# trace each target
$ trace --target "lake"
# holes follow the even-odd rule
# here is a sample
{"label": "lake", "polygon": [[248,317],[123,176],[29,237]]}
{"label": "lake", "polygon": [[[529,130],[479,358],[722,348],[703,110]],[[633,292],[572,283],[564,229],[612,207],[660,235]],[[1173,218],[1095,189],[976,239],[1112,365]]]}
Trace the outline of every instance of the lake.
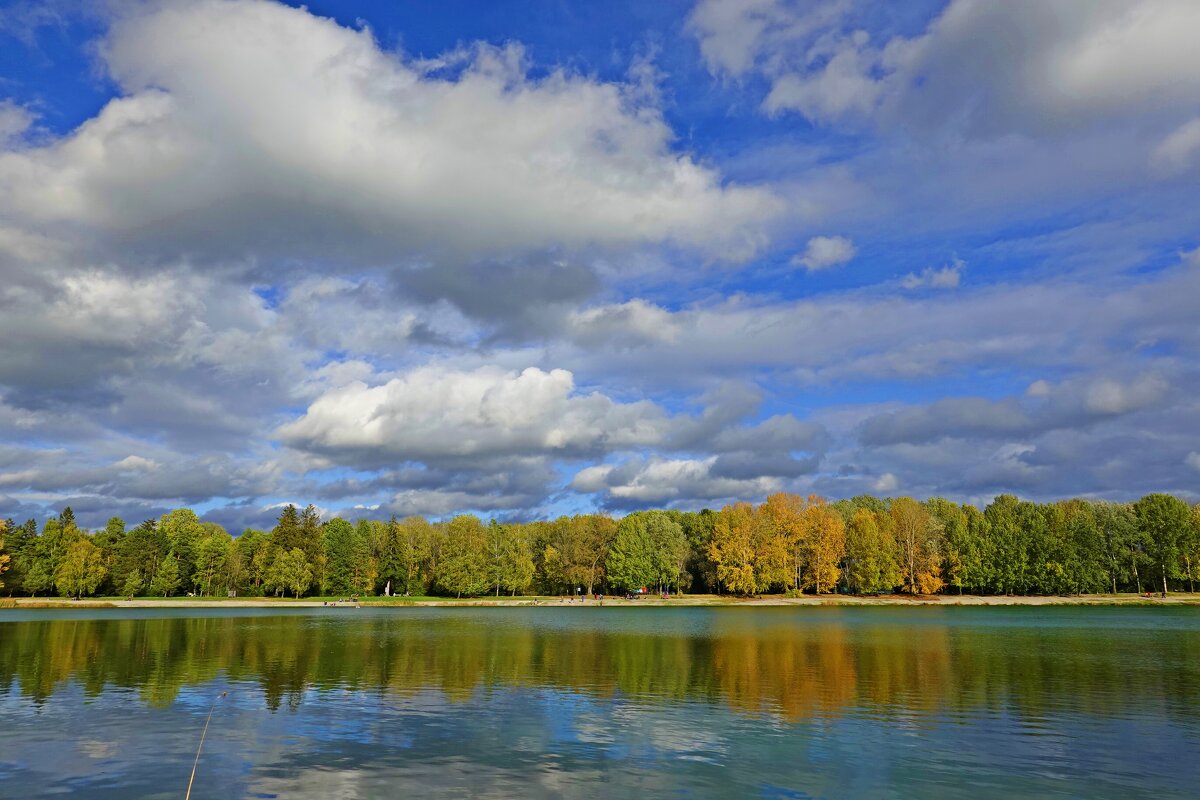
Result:
{"label": "lake", "polygon": [[1200,784],[1200,608],[610,608],[555,606],[522,608],[0,610],[0,797],[182,798],[209,709],[213,711],[193,790],[195,798],[524,797],[907,797],[1196,797]]}

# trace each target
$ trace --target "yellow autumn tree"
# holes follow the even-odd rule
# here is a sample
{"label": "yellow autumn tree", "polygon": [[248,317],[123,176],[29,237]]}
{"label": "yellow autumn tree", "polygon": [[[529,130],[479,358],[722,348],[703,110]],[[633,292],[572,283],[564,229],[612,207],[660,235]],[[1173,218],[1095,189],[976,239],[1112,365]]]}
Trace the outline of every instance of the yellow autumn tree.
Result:
{"label": "yellow autumn tree", "polygon": [[[7,523],[0,519],[0,576],[9,569],[10,555],[3,553],[4,545],[4,535],[7,529]],[[0,589],[4,586],[3,580],[0,580]]]}
{"label": "yellow autumn tree", "polygon": [[794,494],[777,493],[770,496],[757,510],[756,571],[761,589],[777,585],[800,591],[811,590],[819,594],[831,591],[836,585],[840,576],[840,564],[845,552],[845,529],[841,516],[831,509],[823,498],[813,495],[806,499]]}
{"label": "yellow autumn tree", "polygon": [[709,557],[716,566],[717,578],[728,590],[736,594],[749,595],[759,590],[755,572],[755,536],[756,522],[754,509],[746,503],[725,506],[716,516],[709,546]]}
{"label": "yellow autumn tree", "polygon": [[846,552],[846,532],[842,516],[829,507],[824,498],[813,495],[809,497],[802,516],[801,548],[804,553],[804,563],[803,582],[796,587],[802,589],[811,588],[818,594],[833,591],[840,576],[840,564]]}
{"label": "yellow autumn tree", "polygon": [[914,499],[906,496],[893,500],[889,512],[892,528],[900,553],[900,564],[904,590],[911,594],[931,594],[940,590],[944,585],[941,573],[940,532],[928,510]]}
{"label": "yellow autumn tree", "polygon": [[768,497],[765,502],[756,509],[755,570],[760,592],[775,586],[783,588],[794,588],[798,586],[803,568],[804,552],[799,543],[803,536],[803,498],[785,493],[776,493]]}

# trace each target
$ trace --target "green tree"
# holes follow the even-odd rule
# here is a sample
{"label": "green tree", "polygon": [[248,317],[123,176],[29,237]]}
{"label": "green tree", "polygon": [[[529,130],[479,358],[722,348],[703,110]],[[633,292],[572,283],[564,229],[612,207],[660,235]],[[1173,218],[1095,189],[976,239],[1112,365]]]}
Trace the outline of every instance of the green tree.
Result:
{"label": "green tree", "polygon": [[532,582],[535,572],[532,543],[529,530],[523,525],[510,525],[503,553],[502,588],[508,591],[515,596],[517,592],[526,590]]}
{"label": "green tree", "polygon": [[204,525],[192,509],[180,508],[163,515],[159,522],[158,527],[165,537],[169,551],[173,553],[178,563],[179,577],[184,588],[191,589],[193,585],[193,577],[196,573],[196,561],[198,548],[206,532]]}
{"label": "green tree", "polygon": [[983,550],[983,569],[987,583],[993,592],[1007,595],[1024,593],[1028,586],[1028,552],[1021,524],[1022,504],[1014,495],[1000,495],[984,510],[987,537]]}
{"label": "green tree", "polygon": [[847,583],[854,592],[863,593],[891,591],[902,582],[899,566],[897,548],[888,526],[880,525],[880,516],[868,508],[857,507],[846,529],[847,556],[846,567]]}
{"label": "green tree", "polygon": [[354,592],[369,593],[374,593],[379,573],[378,560],[372,545],[374,527],[369,520],[362,520],[355,526],[352,542],[352,558],[351,587]]}
{"label": "green tree", "polygon": [[303,548],[304,541],[300,521],[300,515],[298,509],[293,504],[288,504],[282,509],[276,525],[270,533],[271,544],[281,551],[285,552],[297,547]]}
{"label": "green tree", "polygon": [[11,557],[9,574],[5,580],[10,592],[31,592],[25,577],[33,563],[38,537],[36,520],[30,519],[20,525],[15,525],[12,520],[6,521],[6,537],[5,554]]}
{"label": "green tree", "polygon": [[438,583],[448,592],[460,597],[464,595],[477,595],[485,593],[489,587],[487,564],[487,532],[481,521],[473,515],[460,515],[453,518],[446,527],[446,535],[442,546],[437,576]]}
{"label": "green tree", "polygon": [[312,564],[316,564],[322,554],[322,525],[318,509],[310,503],[300,515],[300,528],[302,540],[302,547],[308,560]]}
{"label": "green tree", "polygon": [[1133,584],[1141,593],[1140,578],[1137,571],[1138,561],[1143,557],[1142,534],[1138,529],[1136,517],[1131,505],[1106,502],[1093,503],[1093,511],[1101,540],[1102,555],[1113,594],[1117,593],[1119,586]]}
{"label": "green tree", "polygon": [[391,583],[393,594],[425,594],[432,580],[435,531],[432,525],[422,517],[411,517],[398,522],[394,516],[386,525],[372,533],[378,540],[378,582]]}
{"label": "green tree", "polygon": [[1066,527],[1065,566],[1071,591],[1078,594],[1102,592],[1107,589],[1108,577],[1106,565],[1105,545],[1093,504],[1083,500],[1072,500],[1058,504],[1062,510]]}
{"label": "green tree", "polygon": [[51,574],[55,573],[65,557],[70,545],[83,538],[83,533],[74,524],[72,514],[66,514],[67,518],[71,521],[65,525],[60,517],[47,520],[38,539],[37,548],[37,556],[45,560]]}
{"label": "green tree", "polygon": [[633,512],[618,523],[615,539],[606,559],[606,570],[609,582],[619,588],[634,589],[655,585],[660,591],[669,586],[678,587],[686,581],[684,566],[687,559],[687,542],[681,526],[663,511]]}
{"label": "green tree", "polygon": [[[71,545],[83,538],[83,533],[74,525],[73,514],[65,513],[61,516],[47,520],[40,535],[28,545],[23,557],[27,564],[23,580],[25,590],[35,596],[39,593],[49,593],[55,586],[58,569],[62,564]],[[63,525],[63,515],[68,519],[68,525]]]}
{"label": "green tree", "polygon": [[1186,541],[1193,522],[1191,510],[1184,501],[1170,495],[1156,493],[1145,496],[1134,504],[1138,525],[1148,544],[1147,554],[1158,573],[1161,583],[1162,597],[1168,594],[1168,579],[1178,577],[1182,544]]}
{"label": "green tree", "polygon": [[617,532],[617,524],[611,517],[601,514],[589,514],[573,518],[568,529],[575,540],[573,551],[578,580],[582,583],[589,595],[594,593],[596,585],[604,578],[604,564]]}
{"label": "green tree", "polygon": [[487,568],[490,583],[494,590],[494,594],[498,597],[504,581],[505,560],[504,554],[510,534],[509,526],[503,525],[493,518],[487,526],[485,547]]}
{"label": "green tree", "polygon": [[49,562],[42,558],[35,557],[31,560],[24,579],[25,588],[34,598],[40,593],[49,593],[55,585],[54,574],[50,569]]}
{"label": "green tree", "polygon": [[144,587],[144,579],[140,571],[134,570],[129,573],[123,584],[122,595],[131,598],[141,593]]}
{"label": "green tree", "polygon": [[153,595],[163,597],[169,597],[179,589],[181,581],[179,559],[173,554],[168,554],[160,563],[151,582],[150,588]]}
{"label": "green tree", "polygon": [[322,548],[326,557],[326,566],[322,579],[322,592],[331,595],[346,595],[357,591],[355,584],[354,563],[356,554],[355,529],[347,520],[336,518],[325,523],[322,532]]}
{"label": "green tree", "polygon": [[[720,587],[716,573],[716,566],[710,558],[710,546],[717,514],[709,509],[703,509],[699,512],[683,512],[679,514],[678,521],[682,528],[688,544],[689,556],[685,571],[693,577],[693,591],[710,592]],[[610,520],[613,536],[617,525]]]}
{"label": "green tree", "polygon": [[245,591],[255,595],[261,595],[264,590],[266,575],[270,562],[270,536],[266,531],[247,528],[234,540],[230,556],[239,560],[241,564],[241,580],[237,587],[240,591]]}
{"label": "green tree", "polygon": [[979,587],[982,576],[982,548],[984,521],[983,514],[973,505],[957,506],[949,501],[934,497],[927,504],[933,515],[940,520],[942,527],[943,555],[943,575],[948,585],[955,588],[961,596],[966,587]]}
{"label": "green tree", "polygon": [[297,599],[307,591],[313,580],[313,570],[302,548],[296,547],[277,556],[271,569],[272,578],[271,583],[287,590],[292,591]]}
{"label": "green tree", "polygon": [[487,527],[486,546],[489,579],[497,597],[502,589],[514,595],[518,589],[526,589],[533,578],[534,570],[531,547],[523,525],[504,525],[493,519]]}
{"label": "green tree", "polygon": [[230,537],[223,533],[208,536],[200,541],[196,548],[195,563],[195,570],[192,578],[194,585],[198,588],[201,595],[210,595],[221,587],[220,579],[226,567],[231,542]]}
{"label": "green tree", "polygon": [[108,574],[100,551],[88,538],[81,538],[70,545],[65,556],[55,573],[55,581],[61,593],[68,596],[79,597],[92,594]]}
{"label": "green tree", "polygon": [[118,516],[113,516],[106,522],[105,533],[114,539],[118,539],[126,534],[126,525],[124,520]]}
{"label": "green tree", "polygon": [[538,550],[547,581],[554,590],[584,588],[590,595],[604,579],[606,560],[617,530],[617,524],[607,515],[591,514],[560,518],[551,523],[529,529],[530,541],[541,538]]}
{"label": "green tree", "polygon": [[1192,507],[1192,523],[1181,544],[1181,549],[1184,567],[1184,576],[1188,582],[1188,592],[1195,592],[1196,569],[1200,566],[1200,503]]}
{"label": "green tree", "polygon": [[169,547],[166,535],[159,527],[157,520],[148,519],[126,533],[116,546],[113,558],[112,571],[114,585],[123,586],[129,575],[135,572],[140,574],[144,583],[155,575],[162,560],[167,554]]}

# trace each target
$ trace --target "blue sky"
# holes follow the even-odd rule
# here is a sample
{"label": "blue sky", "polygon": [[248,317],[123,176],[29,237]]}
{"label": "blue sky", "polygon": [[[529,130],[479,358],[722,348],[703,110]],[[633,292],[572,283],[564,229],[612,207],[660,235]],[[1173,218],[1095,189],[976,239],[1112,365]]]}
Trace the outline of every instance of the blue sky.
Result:
{"label": "blue sky", "polygon": [[80,13],[75,3],[6,2],[0,17],[0,507],[8,517],[44,516],[69,503],[92,526],[117,513],[133,521],[187,504],[233,529],[268,524],[282,502],[315,503],[329,514],[442,516],[463,510],[522,520],[587,509],[701,508],[783,492],[933,496],[982,503],[1005,491],[1043,500],[1074,495],[1122,500],[1160,489],[1199,500],[1200,430],[1197,426],[1200,120],[1199,7],[1187,0],[883,3],[749,0],[647,3],[285,3],[221,0],[181,3],[112,0]]}

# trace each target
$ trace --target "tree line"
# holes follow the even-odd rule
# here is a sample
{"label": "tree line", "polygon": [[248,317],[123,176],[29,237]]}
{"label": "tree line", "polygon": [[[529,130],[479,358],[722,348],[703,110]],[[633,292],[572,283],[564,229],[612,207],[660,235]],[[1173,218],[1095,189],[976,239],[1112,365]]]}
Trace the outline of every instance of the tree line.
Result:
{"label": "tree line", "polygon": [[487,522],[467,513],[439,523],[416,517],[385,520],[323,520],[315,507],[284,506],[272,531],[248,529],[236,537],[184,507],[130,528],[116,516],[100,531],[79,528],[70,507],[38,528],[36,520],[0,522],[0,586],[11,595],[116,596],[280,596],[380,594],[462,596],[653,591],[716,593],[873,593],[1072,594],[1193,590],[1200,559],[1200,509],[1166,494],[1150,494],[1131,504],[1077,499],[1039,504],[1003,494],[983,509],[942,499],[856,497],[837,501],[779,493],[760,504],[736,503],[715,511],[640,510],[618,520],[600,513],[524,523]]}

